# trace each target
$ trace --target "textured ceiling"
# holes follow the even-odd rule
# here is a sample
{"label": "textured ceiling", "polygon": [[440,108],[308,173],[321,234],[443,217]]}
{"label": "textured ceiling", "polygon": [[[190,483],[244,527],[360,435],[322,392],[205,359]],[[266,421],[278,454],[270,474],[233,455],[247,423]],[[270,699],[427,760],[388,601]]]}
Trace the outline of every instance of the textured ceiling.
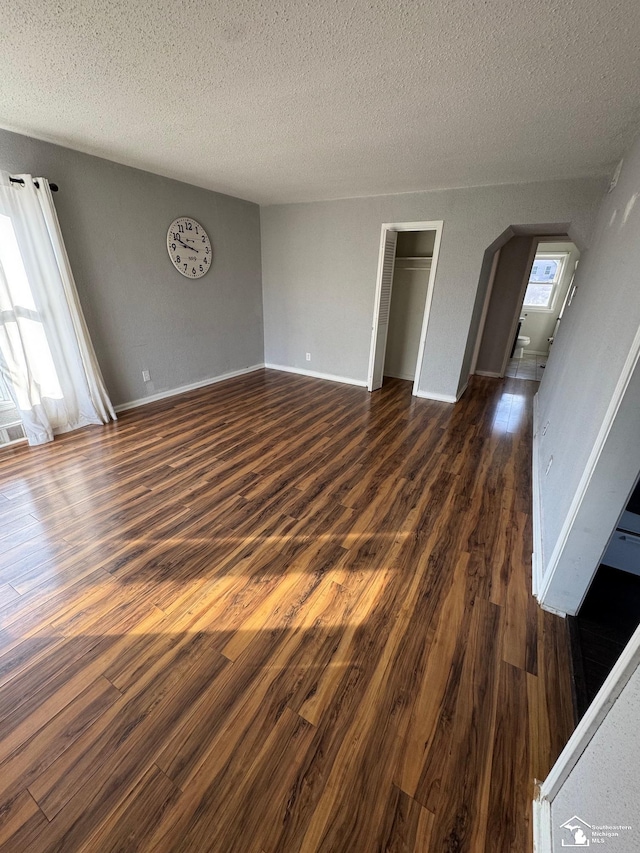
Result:
{"label": "textured ceiling", "polygon": [[262,0],[137,0],[10,0],[0,9],[0,125],[124,163],[263,203],[319,199],[600,174],[617,159],[634,134],[640,115],[640,3],[636,0],[393,0]]}

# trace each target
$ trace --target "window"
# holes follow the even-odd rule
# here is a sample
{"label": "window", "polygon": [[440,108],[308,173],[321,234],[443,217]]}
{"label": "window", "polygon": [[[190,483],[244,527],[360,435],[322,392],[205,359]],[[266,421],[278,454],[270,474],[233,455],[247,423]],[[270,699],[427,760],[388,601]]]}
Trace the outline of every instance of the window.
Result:
{"label": "window", "polygon": [[83,318],[72,273],[70,268],[48,182],[43,178],[37,183],[28,175],[12,181],[7,172],[0,170],[0,367],[4,383],[0,390],[3,402],[0,440],[15,440],[16,417],[21,422],[30,444],[35,445],[52,440],[54,435],[90,424],[105,423],[115,415],[107,395]]}
{"label": "window", "polygon": [[569,253],[556,253],[552,254],[536,255],[531,271],[524,299],[523,308],[543,311],[552,310],[558,285],[561,278]]}

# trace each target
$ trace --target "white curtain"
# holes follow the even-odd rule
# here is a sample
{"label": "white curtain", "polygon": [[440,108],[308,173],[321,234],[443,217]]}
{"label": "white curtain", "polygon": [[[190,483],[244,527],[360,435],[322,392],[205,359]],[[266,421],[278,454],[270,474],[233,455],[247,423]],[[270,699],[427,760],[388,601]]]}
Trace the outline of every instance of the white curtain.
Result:
{"label": "white curtain", "polygon": [[0,171],[0,369],[22,419],[29,444],[36,445],[52,440],[54,435],[90,424],[106,423],[116,416],[107,394],[83,315],[48,182],[45,178],[37,178],[38,189],[31,175],[17,175],[24,183],[11,183],[8,173]]}

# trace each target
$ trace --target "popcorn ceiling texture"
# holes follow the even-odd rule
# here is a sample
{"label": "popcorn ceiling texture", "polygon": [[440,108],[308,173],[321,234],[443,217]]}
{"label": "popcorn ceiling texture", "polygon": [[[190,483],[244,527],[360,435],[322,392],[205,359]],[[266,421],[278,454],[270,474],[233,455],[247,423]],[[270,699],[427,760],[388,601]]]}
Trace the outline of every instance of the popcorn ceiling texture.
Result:
{"label": "popcorn ceiling texture", "polygon": [[638,117],[640,5],[636,0],[603,3],[592,0],[536,0],[524,3],[511,0],[433,0],[426,2],[380,2],[361,0],[170,2],[166,0],[100,0],[13,0],[0,10],[0,123],[5,127],[174,178],[265,204],[603,174],[629,143]]}

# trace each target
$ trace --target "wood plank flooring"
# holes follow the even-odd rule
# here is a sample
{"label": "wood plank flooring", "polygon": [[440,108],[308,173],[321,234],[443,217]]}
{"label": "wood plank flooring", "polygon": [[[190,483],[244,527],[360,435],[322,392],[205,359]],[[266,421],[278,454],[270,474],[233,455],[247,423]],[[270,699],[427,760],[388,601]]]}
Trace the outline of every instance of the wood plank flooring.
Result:
{"label": "wood plank flooring", "polygon": [[77,431],[41,448],[6,448],[0,458],[0,851],[39,853],[103,853],[121,851],[221,853],[530,852],[533,781],[544,777],[573,729],[569,650],[564,621],[539,610],[530,594],[530,459],[532,398],[538,383],[477,378],[457,406],[412,398],[409,383],[391,379],[377,392],[269,371],[260,372],[125,413],[116,424]]}

